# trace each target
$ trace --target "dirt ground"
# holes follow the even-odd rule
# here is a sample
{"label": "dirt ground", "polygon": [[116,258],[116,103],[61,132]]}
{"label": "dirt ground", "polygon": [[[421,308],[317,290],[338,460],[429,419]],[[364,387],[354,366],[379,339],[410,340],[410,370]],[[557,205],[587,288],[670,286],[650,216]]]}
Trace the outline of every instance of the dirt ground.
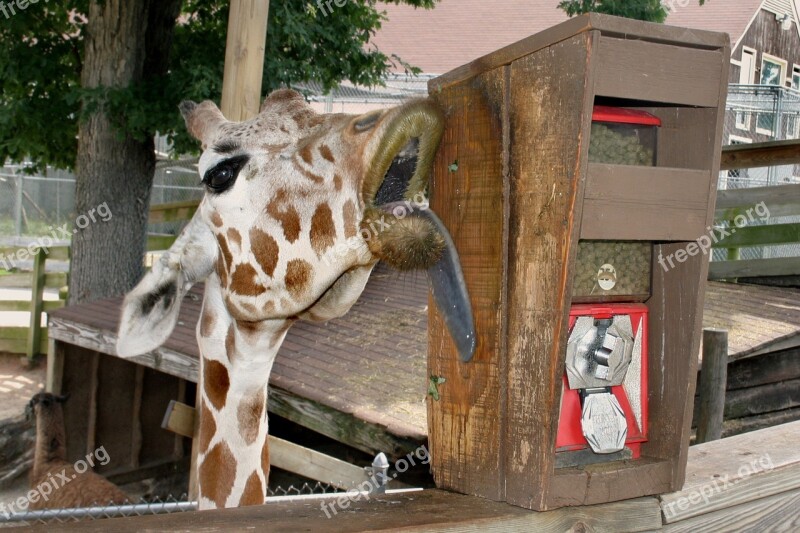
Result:
{"label": "dirt ground", "polygon": [[4,353],[0,353],[0,421],[23,414],[25,406],[32,396],[44,388],[46,376],[46,368],[44,363],[33,369],[29,369],[21,360],[21,356]]}

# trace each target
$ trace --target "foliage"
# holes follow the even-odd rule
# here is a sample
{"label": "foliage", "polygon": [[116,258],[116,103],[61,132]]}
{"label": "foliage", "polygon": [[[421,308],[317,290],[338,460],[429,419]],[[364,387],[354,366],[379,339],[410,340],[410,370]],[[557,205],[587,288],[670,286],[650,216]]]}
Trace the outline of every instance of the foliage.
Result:
{"label": "foliage", "polygon": [[[7,18],[0,14],[0,160],[21,161],[29,157],[35,165],[30,171],[39,170],[44,164],[71,169],[76,154],[78,121],[101,109],[112,119],[120,135],[142,140],[157,132],[168,135],[174,143],[177,153],[195,151],[198,147],[185,133],[177,105],[183,99],[220,101],[229,3],[224,0],[185,0],[175,31],[168,75],[135,86],[83,89],[80,84],[83,52],[83,36],[89,0],[36,2]],[[271,0],[264,74],[263,92],[300,82],[317,82],[328,90],[344,79],[366,86],[379,84],[387,69],[394,64],[416,72],[398,58],[389,57],[368,43],[386,17],[373,0],[352,0],[322,12],[315,1]],[[437,0],[391,0],[417,7],[432,8]]]}
{"label": "foliage", "polygon": [[[665,21],[669,12],[665,2],[661,0],[563,0],[559,2],[558,7],[563,10],[570,16],[591,12],[601,13],[646,21],[661,23]],[[704,4],[705,0],[699,0],[700,5]]]}

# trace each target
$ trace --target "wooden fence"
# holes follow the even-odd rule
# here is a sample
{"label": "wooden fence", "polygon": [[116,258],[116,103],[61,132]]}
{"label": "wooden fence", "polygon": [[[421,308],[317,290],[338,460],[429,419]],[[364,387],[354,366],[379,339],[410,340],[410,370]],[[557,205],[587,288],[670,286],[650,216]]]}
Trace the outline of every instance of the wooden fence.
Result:
{"label": "wooden fence", "polygon": [[[740,248],[796,244],[800,243],[800,223],[753,225],[737,224],[737,220],[750,222],[751,218],[794,216],[800,216],[800,183],[756,188],[725,190],[718,192],[714,225],[726,227],[731,234],[714,244],[713,248],[729,250],[727,260],[711,262],[708,279],[732,279],[748,277],[800,276],[800,257],[741,260]],[[800,140],[727,146],[723,148],[721,170],[728,170],[800,163]]]}
{"label": "wooden fence", "polygon": [[[0,327],[0,352],[23,353],[30,359],[38,354],[47,352],[47,328],[41,326],[42,313],[64,307],[68,292],[68,273],[47,273],[46,268],[46,260],[70,261],[70,246],[59,246],[48,248],[40,248],[32,253],[25,247],[11,247],[0,248],[0,257],[20,257],[21,251],[33,260],[32,272],[12,273],[0,277],[0,288],[30,288],[32,292],[31,299],[10,300],[0,301],[0,311],[21,311],[30,313],[30,326]],[[193,216],[199,204],[197,200],[191,200],[156,205],[151,207],[148,222],[153,223],[188,221]],[[147,240],[147,251],[166,250],[177,237],[173,235],[149,234]],[[59,289],[59,300],[44,300],[43,295],[46,288]]]}

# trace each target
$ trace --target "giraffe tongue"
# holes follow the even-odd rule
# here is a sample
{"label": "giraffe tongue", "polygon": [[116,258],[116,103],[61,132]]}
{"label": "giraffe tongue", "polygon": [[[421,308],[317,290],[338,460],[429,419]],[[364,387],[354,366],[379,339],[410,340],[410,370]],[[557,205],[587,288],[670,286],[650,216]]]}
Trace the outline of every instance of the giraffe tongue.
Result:
{"label": "giraffe tongue", "polygon": [[[440,235],[445,245],[439,260],[427,269],[429,281],[434,300],[463,362],[470,362],[476,350],[476,335],[470,299],[455,245],[447,229],[431,209],[416,209],[411,206],[409,216],[421,218],[429,222]],[[380,207],[390,213],[395,207],[401,206],[408,211],[409,205],[405,202],[395,202]]]}

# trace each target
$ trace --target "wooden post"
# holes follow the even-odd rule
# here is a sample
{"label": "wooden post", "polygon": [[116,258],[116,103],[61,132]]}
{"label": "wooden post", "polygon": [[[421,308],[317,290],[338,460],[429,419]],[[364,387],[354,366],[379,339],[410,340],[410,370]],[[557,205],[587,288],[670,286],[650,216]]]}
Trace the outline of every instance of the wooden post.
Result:
{"label": "wooden post", "polygon": [[703,354],[699,387],[700,407],[698,417],[697,444],[720,439],[722,434],[727,380],[728,346],[728,335],[726,330],[707,328],[703,332]]}
{"label": "wooden post", "polygon": [[34,257],[32,279],[32,292],[30,312],[30,328],[28,334],[27,348],[26,353],[29,363],[32,363],[35,356],[41,352],[41,319],[43,303],[43,292],[45,284],[45,262],[47,257],[47,253],[45,249],[40,247]]}
{"label": "wooden post", "polygon": [[269,0],[231,0],[230,7],[226,48],[221,110],[228,120],[241,121],[255,116],[259,111],[269,7]]}

